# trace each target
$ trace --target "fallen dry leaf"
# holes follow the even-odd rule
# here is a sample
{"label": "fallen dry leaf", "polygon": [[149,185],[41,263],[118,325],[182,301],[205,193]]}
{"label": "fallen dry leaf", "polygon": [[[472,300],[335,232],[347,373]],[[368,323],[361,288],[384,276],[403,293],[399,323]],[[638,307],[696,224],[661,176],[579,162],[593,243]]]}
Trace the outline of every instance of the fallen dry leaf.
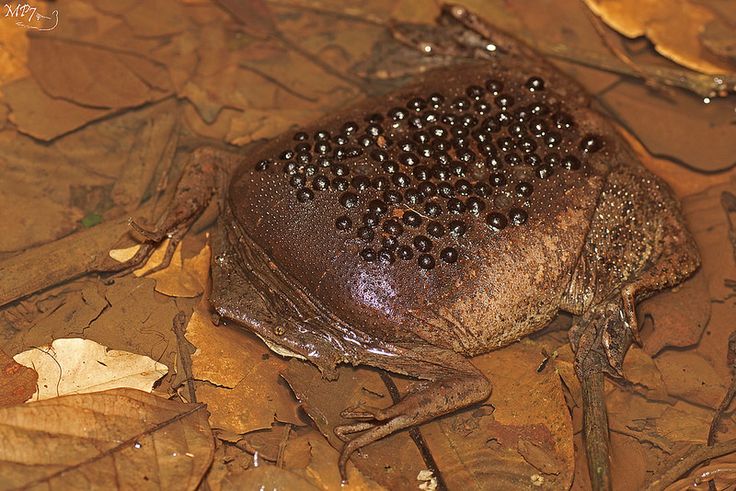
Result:
{"label": "fallen dry leaf", "polygon": [[609,25],[627,37],[647,36],[652,42],[659,53],[688,68],[710,74],[721,74],[734,71],[735,67],[728,59],[720,58],[704,48],[699,39],[705,25],[717,18],[717,14],[703,5],[686,0],[585,0],[586,4]]}
{"label": "fallen dry leaf", "polygon": [[38,375],[34,369],[22,365],[7,355],[4,351],[0,350],[0,407],[20,404],[30,399],[36,390]]}
{"label": "fallen dry leaf", "polygon": [[77,394],[0,409],[0,439],[4,442],[0,449],[0,472],[3,488],[33,488],[76,489],[87,488],[92,483],[101,489],[195,489],[212,461],[214,444],[204,405],[171,401],[143,392],[130,389],[115,389],[91,394]]}
{"label": "fallen dry leaf", "polygon": [[116,388],[131,388],[148,392],[152,390],[153,384],[167,373],[167,367],[145,356],[123,351],[111,350],[89,339],[69,338],[57,339],[50,345],[38,347],[15,355],[14,360],[39,372],[37,388],[31,400],[37,401],[70,394],[98,392]]}
{"label": "fallen dry leaf", "polygon": [[[156,281],[155,291],[173,297],[196,297],[204,292],[209,273],[211,250],[207,243],[196,256],[182,260],[182,249],[184,242],[178,244],[171,259],[169,266],[162,270],[147,274],[152,269],[161,265],[170,242],[167,238],[153,252],[144,265],[133,272],[136,277],[145,276]],[[132,258],[139,249],[141,245],[135,245],[124,249],[114,249],[109,252],[109,256],[119,262],[124,262]]]}
{"label": "fallen dry leaf", "polygon": [[[450,489],[517,489],[521,486],[541,485],[545,488],[567,488],[572,480],[574,465],[571,423],[559,376],[551,369],[537,373],[542,357],[539,346],[531,342],[523,342],[473,359],[473,363],[493,382],[494,388],[490,399],[482,406],[469,408],[421,426],[421,432]],[[332,431],[334,427],[345,422],[338,414],[342,410],[360,403],[375,407],[391,406],[391,400],[377,373],[367,370],[340,369],[337,382],[324,381],[315,368],[293,360],[284,376],[304,406],[305,410],[335,447],[342,448]],[[364,473],[390,489],[416,486],[416,474],[427,466],[414,456],[417,450],[405,434],[399,433],[370,445],[354,455],[351,461]],[[386,464],[391,467],[391,473],[385,473]]]}
{"label": "fallen dry leaf", "polygon": [[297,414],[297,405],[288,389],[279,383],[279,374],[286,366],[286,361],[271,352],[266,345],[252,335],[234,327],[216,326],[212,323],[205,300],[198,305],[187,326],[186,337],[197,349],[191,356],[193,378],[199,382],[196,391],[198,400],[207,403],[211,416],[212,426],[236,433],[245,433],[256,429],[269,428],[275,420],[299,425],[303,424]]}

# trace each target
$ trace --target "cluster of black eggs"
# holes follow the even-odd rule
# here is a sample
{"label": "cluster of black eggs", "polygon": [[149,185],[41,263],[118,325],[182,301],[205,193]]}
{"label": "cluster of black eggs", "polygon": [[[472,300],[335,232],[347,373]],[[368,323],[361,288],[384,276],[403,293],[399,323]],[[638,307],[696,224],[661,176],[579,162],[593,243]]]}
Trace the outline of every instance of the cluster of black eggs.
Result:
{"label": "cluster of black eggs", "polygon": [[[337,136],[321,129],[311,136],[301,131],[294,135],[295,145],[278,155],[278,162],[296,193],[296,199],[303,203],[313,200],[316,192],[337,191],[339,203],[347,211],[335,219],[335,228],[342,233],[355,230],[356,236],[368,245],[359,253],[366,262],[416,259],[420,269],[433,269],[437,263],[433,254],[438,250],[440,260],[451,265],[459,259],[459,252],[455,246],[436,247],[434,243],[448,236],[456,241],[468,231],[470,224],[464,216],[482,217],[488,230],[498,232],[510,225],[522,226],[529,218],[524,206],[535,191],[532,180],[517,181],[511,190],[507,188],[510,180],[503,168],[523,165],[532,166],[534,176],[540,181],[548,179],[561,169],[574,172],[582,167],[580,158],[561,151],[563,142],[576,123],[570,115],[535,98],[527,105],[505,90],[502,81],[491,79],[483,85],[468,85],[464,95],[448,100],[440,93],[410,99],[403,107],[393,107],[385,115],[377,113],[366,116],[363,125],[349,120]],[[506,213],[491,209],[486,201],[501,189],[522,204],[510,207]],[[576,144],[582,155],[602,149],[603,141],[595,135],[586,135]],[[526,99],[544,92],[544,79],[532,76],[525,84]],[[375,170],[370,176],[359,173],[350,164],[358,159],[371,164]],[[488,170],[489,178],[474,181],[470,178],[475,168]],[[371,194],[359,220],[354,217],[366,194]],[[277,162],[264,160],[257,164],[257,170],[265,170]],[[377,237],[380,243],[378,250],[371,245]],[[401,240],[415,231],[413,238]]]}

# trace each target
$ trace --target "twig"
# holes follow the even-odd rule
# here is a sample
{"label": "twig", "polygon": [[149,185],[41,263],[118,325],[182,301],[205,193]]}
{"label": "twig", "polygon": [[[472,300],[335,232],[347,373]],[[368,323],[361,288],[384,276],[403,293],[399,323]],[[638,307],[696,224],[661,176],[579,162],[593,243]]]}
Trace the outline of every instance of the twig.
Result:
{"label": "twig", "polygon": [[609,438],[608,420],[604,397],[604,372],[603,367],[605,362],[600,354],[592,349],[589,354],[583,358],[580,373],[580,380],[583,400],[584,438],[588,462],[588,468],[593,491],[606,491],[611,489]]}
{"label": "twig", "polygon": [[694,488],[699,488],[704,482],[708,481],[712,485],[715,479],[729,479],[727,486],[730,486],[736,483],[736,467],[725,465],[713,465],[699,469],[697,476],[691,476],[675,482],[667,487],[665,491],[685,491]]}
{"label": "twig", "polygon": [[177,341],[177,350],[181,361],[182,369],[184,372],[188,393],[188,401],[193,403],[197,402],[193,373],[192,372],[192,363],[190,353],[188,349],[189,343],[185,336],[186,324],[186,315],[184,311],[179,311],[174,318],[173,323],[173,328]]}
{"label": "twig", "polygon": [[681,456],[663,466],[667,470],[663,473],[655,480],[651,481],[646,488],[649,491],[660,491],[665,490],[668,486],[676,481],[683,475],[695,467],[706,461],[725,455],[736,452],[736,439],[732,439],[724,442],[715,444],[711,446],[706,445],[702,445],[691,448],[682,453]]}
{"label": "twig", "polygon": [[[418,427],[409,428],[409,434],[417,447],[423,459],[427,469],[431,471],[437,482],[436,491],[446,491],[448,488],[434,458],[431,453]],[[398,388],[393,380],[386,371],[380,370],[379,372],[382,380],[387,388],[394,404],[399,402],[401,398]]]}

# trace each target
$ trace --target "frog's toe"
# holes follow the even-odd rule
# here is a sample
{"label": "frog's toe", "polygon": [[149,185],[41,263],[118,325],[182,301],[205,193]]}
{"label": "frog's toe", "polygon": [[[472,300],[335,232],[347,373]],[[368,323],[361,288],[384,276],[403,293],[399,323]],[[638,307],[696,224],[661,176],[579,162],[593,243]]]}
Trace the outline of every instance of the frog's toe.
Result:
{"label": "frog's toe", "polygon": [[345,443],[349,442],[353,438],[353,434],[368,430],[373,428],[377,425],[374,423],[365,422],[356,423],[347,425],[342,425],[335,427],[333,431],[338,438]]}
{"label": "frog's toe", "polygon": [[359,406],[348,408],[341,412],[341,417],[345,419],[366,420],[374,420],[381,421],[386,419],[385,413],[382,409],[368,406],[361,405]]}

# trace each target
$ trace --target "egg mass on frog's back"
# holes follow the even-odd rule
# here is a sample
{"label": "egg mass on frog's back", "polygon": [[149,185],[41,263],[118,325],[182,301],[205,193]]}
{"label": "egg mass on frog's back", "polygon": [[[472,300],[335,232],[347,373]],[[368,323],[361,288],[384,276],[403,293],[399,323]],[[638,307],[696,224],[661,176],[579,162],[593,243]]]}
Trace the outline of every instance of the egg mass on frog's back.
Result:
{"label": "egg mass on frog's back", "polygon": [[[566,285],[565,278],[580,251],[600,187],[606,173],[611,149],[597,119],[588,109],[564,102],[573,95],[533,70],[507,70],[498,61],[430,72],[415,84],[322,121],[310,128],[287,134],[266,145],[250,165],[243,165],[232,182],[229,201],[245,233],[269,254],[272,261],[320,303],[344,321],[398,340],[413,334],[470,355],[503,344],[532,329],[531,324],[508,330],[503,313],[526,309],[535,324],[550,316]],[[485,315],[488,329],[460,328]],[[430,334],[418,327],[428,323],[437,326]],[[508,285],[508,275],[514,275],[519,281]],[[482,303],[495,309],[486,313]]]}

